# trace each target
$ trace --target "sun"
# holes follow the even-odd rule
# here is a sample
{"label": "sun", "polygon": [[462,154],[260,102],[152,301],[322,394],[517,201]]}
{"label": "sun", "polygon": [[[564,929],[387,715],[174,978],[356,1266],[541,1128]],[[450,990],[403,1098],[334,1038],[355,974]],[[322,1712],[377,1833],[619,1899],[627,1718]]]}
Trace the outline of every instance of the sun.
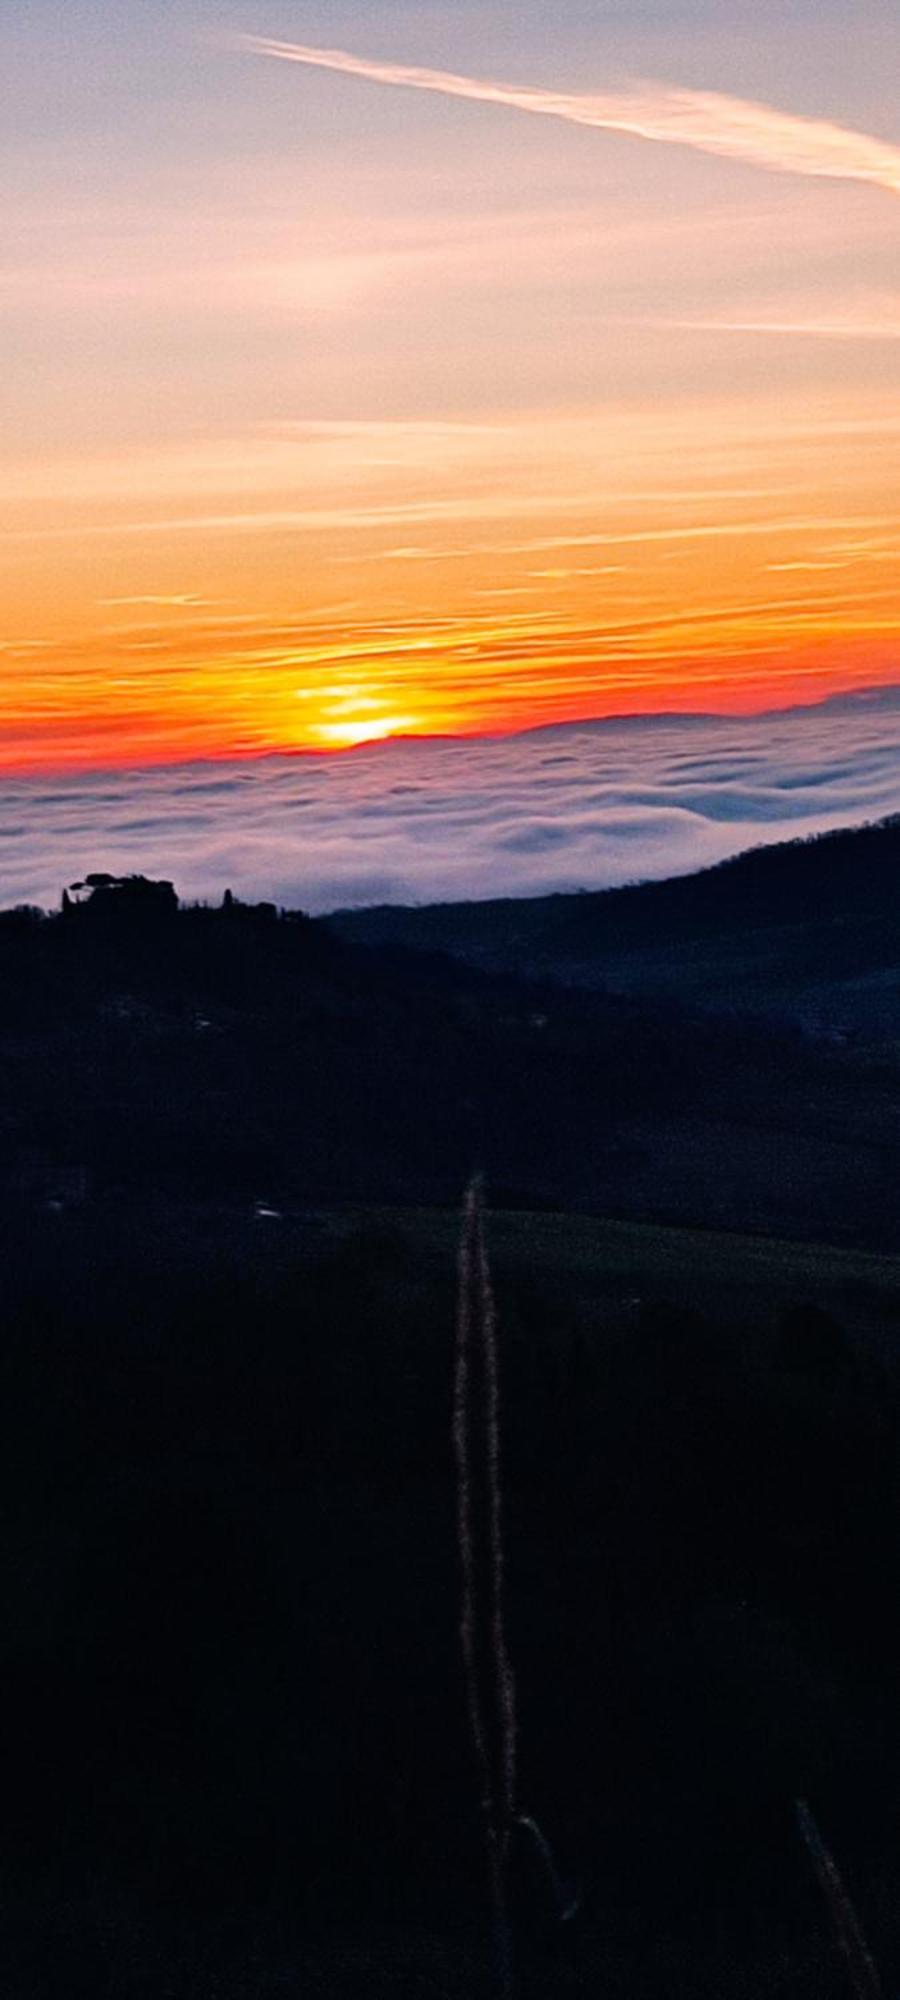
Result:
{"label": "sun", "polygon": [[316,734],[328,746],[338,748],[352,748],[363,744],[383,741],[416,728],[416,718],[411,716],[392,715],[375,718],[348,717],[339,721],[326,722],[316,725]]}

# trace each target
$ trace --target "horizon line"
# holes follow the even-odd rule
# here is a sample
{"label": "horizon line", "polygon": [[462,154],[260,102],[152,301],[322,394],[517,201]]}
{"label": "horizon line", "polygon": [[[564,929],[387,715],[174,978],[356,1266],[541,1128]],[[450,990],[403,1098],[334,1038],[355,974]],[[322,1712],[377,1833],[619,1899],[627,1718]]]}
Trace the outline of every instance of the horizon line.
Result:
{"label": "horizon line", "polygon": [[0,790],[5,781],[21,784],[58,782],[155,773],[235,764],[252,765],[275,760],[341,760],[367,753],[377,754],[399,745],[433,746],[511,742],[555,730],[680,722],[728,722],[738,724],[816,712],[845,702],[874,707],[884,696],[900,699],[900,678],[834,690],[808,701],[791,700],[781,704],[742,708],[668,708],[586,713],[508,728],[462,729],[455,731],[399,731],[376,739],[364,738],[346,744],[268,746],[264,748],[231,748],[196,756],[155,758],[144,762],[43,764],[0,768]]}

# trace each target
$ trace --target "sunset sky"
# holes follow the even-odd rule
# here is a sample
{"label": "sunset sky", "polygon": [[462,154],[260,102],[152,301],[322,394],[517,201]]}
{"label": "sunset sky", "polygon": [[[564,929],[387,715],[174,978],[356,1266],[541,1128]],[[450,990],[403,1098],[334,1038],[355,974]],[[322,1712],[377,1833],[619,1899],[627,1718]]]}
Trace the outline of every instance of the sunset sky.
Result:
{"label": "sunset sky", "polygon": [[0,765],[25,772],[348,745],[392,734],[507,730],[544,721],[658,709],[759,710],[900,679],[900,11],[884,0],[487,0],[21,0],[2,20],[0,492]]}

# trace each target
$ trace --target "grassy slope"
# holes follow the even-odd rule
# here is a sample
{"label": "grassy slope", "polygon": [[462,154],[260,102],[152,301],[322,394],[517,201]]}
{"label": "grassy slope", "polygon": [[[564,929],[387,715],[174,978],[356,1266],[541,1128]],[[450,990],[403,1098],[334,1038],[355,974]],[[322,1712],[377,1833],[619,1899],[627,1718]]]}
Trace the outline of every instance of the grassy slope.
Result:
{"label": "grassy slope", "polygon": [[[620,1222],[566,1214],[493,1211],[490,1235],[497,1274],[544,1276],[590,1287],[599,1297],[662,1296],[702,1310],[740,1302],[741,1317],[757,1320],[790,1297],[811,1298],[826,1306],[865,1300],[866,1310],[891,1316],[900,1311],[900,1256],[881,1256],[819,1243],[795,1243],[760,1236]],[[335,1213],[330,1224],[337,1234],[352,1233],[362,1223],[397,1238],[412,1254],[444,1259],[448,1271],[459,1231],[455,1212],[371,1207]]]}

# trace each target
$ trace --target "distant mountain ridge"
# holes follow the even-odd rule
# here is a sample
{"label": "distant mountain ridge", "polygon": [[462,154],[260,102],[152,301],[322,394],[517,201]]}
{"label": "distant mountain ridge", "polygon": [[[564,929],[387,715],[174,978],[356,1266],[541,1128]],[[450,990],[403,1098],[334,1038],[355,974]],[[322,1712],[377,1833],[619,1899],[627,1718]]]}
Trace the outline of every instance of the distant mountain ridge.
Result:
{"label": "distant mountain ridge", "polygon": [[[799,716],[836,714],[893,713],[900,711],[900,685],[891,685],[851,690],[810,703],[798,703],[750,713],[715,710],[684,710],[632,711],[596,717],[576,718],[540,724],[514,732],[516,736],[533,737],[590,730],[677,725],[683,726],[785,720]],[[394,741],[416,741],[414,737],[390,739]],[[440,740],[457,740],[449,737]]]}

